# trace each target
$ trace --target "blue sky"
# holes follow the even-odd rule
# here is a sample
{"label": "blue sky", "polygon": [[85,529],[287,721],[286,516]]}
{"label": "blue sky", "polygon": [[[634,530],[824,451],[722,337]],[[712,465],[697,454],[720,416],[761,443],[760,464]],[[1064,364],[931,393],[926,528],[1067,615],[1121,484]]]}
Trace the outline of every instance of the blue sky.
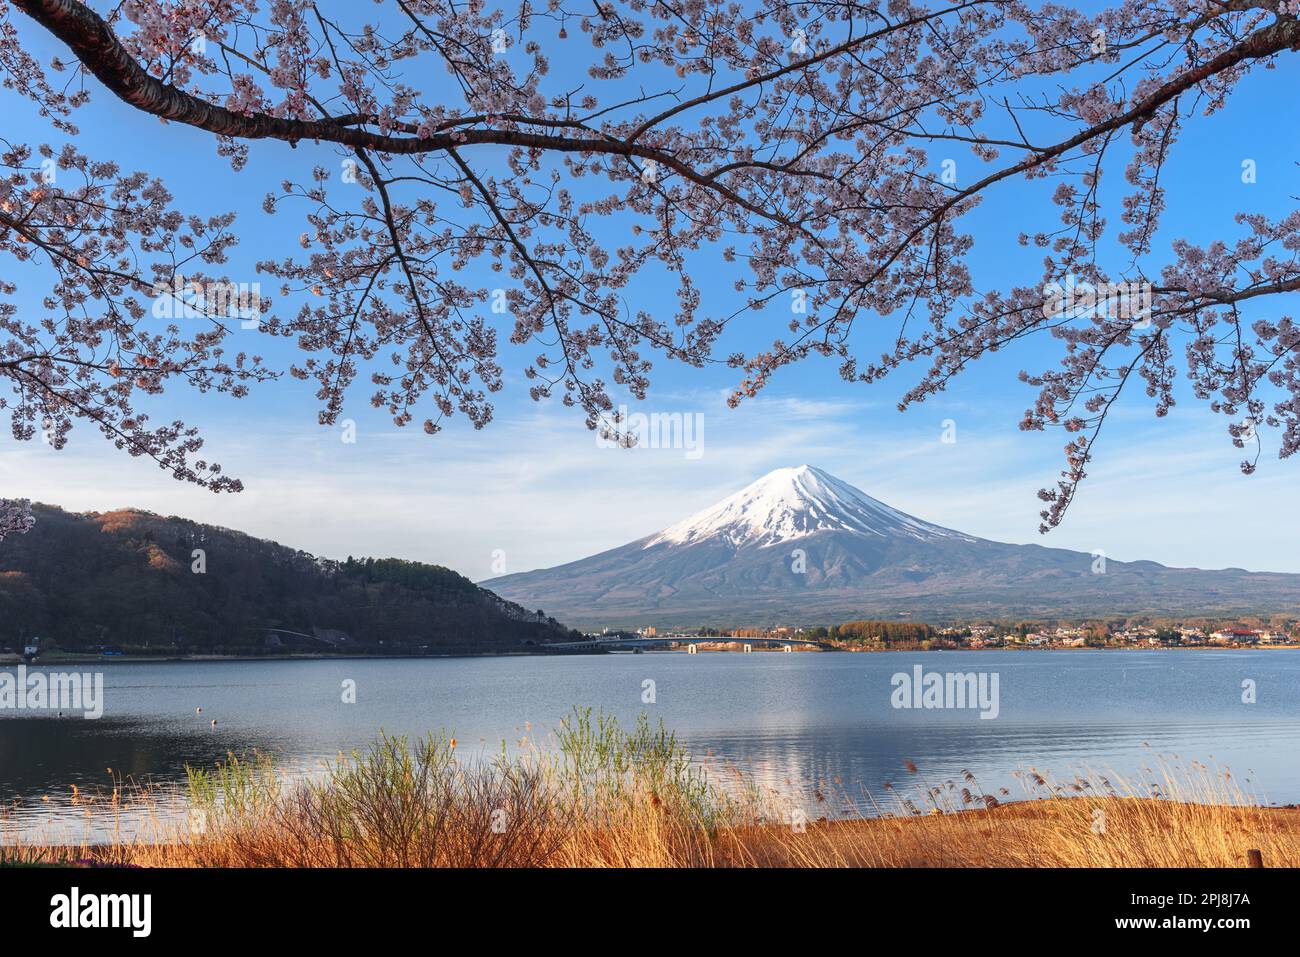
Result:
{"label": "blue sky", "polygon": [[[176,482],[145,460],[128,458],[84,426],[62,452],[0,436],[0,496],[25,496],[79,510],[135,506],[234,527],[322,555],[393,555],[448,565],[475,579],[490,577],[493,552],[500,549],[511,572],[572,560],[650,533],[730,493],[773,467],[816,464],[902,510],[985,538],[1103,551],[1116,560],[1147,558],[1170,564],[1300,572],[1295,502],[1296,464],[1276,460],[1276,443],[1267,433],[1259,473],[1243,477],[1222,423],[1187,395],[1166,420],[1155,420],[1148,400],[1135,391],[1109,421],[1090,475],[1062,528],[1040,537],[1036,489],[1055,483],[1064,433],[1020,433],[1015,426],[1034,393],[1015,374],[1055,363],[1057,344],[1045,336],[980,362],[940,397],[900,415],[894,403],[913,379],[906,370],[871,388],[843,383],[831,362],[813,360],[779,375],[761,397],[729,411],[724,402],[737,374],[724,368],[696,370],[657,361],[650,398],[632,410],[699,414],[704,422],[703,455],[690,459],[679,449],[607,449],[559,402],[533,403],[519,370],[534,350],[508,345],[505,317],[499,317],[507,376],[492,425],[478,433],[456,416],[439,436],[396,427],[368,407],[365,381],[353,390],[345,415],[357,421],[356,444],[343,443],[338,429],[318,426],[312,385],[286,378],[243,400],[200,400],[179,389],[169,393],[165,409],[203,429],[207,453],[248,486],[240,496],[219,496]],[[1174,236],[1202,242],[1239,235],[1231,216],[1239,210],[1285,215],[1300,194],[1300,111],[1295,63],[1284,59],[1279,70],[1257,72],[1239,86],[1225,111],[1188,125],[1166,171],[1169,208],[1152,262],[1157,267]],[[286,177],[306,181],[315,163],[339,169],[339,154],[310,144],[255,143],[247,170],[233,174],[206,134],[135,113],[96,88],[91,106],[78,114],[83,151],[163,177],[181,207],[206,216],[234,208],[243,240],[226,272],[237,281],[255,281],[254,261],[297,251],[302,206],[266,219],[260,201]],[[978,289],[1034,283],[1042,253],[1015,247],[1014,235],[1056,223],[1047,184],[1004,183],[964,225],[977,241],[970,262]],[[4,94],[5,136],[14,142],[63,142],[23,102]],[[733,310],[732,278],[705,259],[698,272],[709,312]],[[649,276],[628,293],[637,308],[673,309],[673,289]],[[234,343],[284,367],[293,346],[246,331]],[[736,344],[753,350],[775,336],[771,315],[736,330]],[[38,302],[43,287],[29,271],[18,275],[20,304]],[[1112,237],[1123,171],[1113,166],[1108,191]],[[953,151],[960,179],[975,176],[980,164],[970,153]],[[1255,305],[1259,315],[1277,317],[1294,297]],[[1249,157],[1259,166],[1256,184],[1241,183],[1241,162]],[[957,442],[941,442],[945,419],[955,422]],[[872,354],[870,335],[858,341],[862,352]]]}

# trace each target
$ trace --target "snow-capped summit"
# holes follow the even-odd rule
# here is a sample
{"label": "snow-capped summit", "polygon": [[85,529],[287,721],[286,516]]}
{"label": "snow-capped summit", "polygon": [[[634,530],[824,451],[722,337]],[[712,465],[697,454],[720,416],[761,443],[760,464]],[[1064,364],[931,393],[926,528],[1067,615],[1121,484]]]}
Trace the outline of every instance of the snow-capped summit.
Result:
{"label": "snow-capped summit", "polygon": [[957,539],[970,540],[967,536],[923,521],[890,507],[822,470],[808,465],[775,469],[726,499],[669,527],[645,540],[646,549],[661,544],[686,545],[713,539],[737,547],[749,545],[774,546],[824,531],[849,532],[881,537],[900,535],[920,540]]}

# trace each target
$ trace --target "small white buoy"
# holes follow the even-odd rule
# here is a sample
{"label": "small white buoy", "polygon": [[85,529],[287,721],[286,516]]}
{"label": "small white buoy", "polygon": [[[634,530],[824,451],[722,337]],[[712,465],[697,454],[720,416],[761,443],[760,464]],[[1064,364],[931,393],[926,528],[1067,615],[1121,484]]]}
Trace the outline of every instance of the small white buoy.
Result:
{"label": "small white buoy", "polygon": [[196,707],[196,714],[202,714],[203,710],[201,706],[200,707]]}
{"label": "small white buoy", "polygon": [[211,725],[213,728],[217,727],[217,722],[216,718],[211,720]]}

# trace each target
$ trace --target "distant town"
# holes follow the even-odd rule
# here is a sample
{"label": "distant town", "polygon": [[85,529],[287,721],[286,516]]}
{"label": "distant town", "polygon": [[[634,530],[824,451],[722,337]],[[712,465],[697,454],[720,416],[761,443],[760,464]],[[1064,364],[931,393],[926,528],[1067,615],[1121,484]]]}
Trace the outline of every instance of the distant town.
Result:
{"label": "distant town", "polygon": [[[748,650],[747,639],[761,641],[765,650],[815,650],[819,648],[850,651],[899,650],[1129,648],[1187,648],[1204,647],[1237,648],[1300,646],[1300,621],[1291,619],[1256,624],[1152,621],[1146,619],[1077,623],[1035,622],[958,624],[939,627],[915,622],[861,620],[830,626],[678,630],[661,632],[653,625],[631,631],[607,628],[583,635],[586,640],[606,644],[620,640],[651,640],[664,649]],[[782,640],[797,643],[781,648]]]}

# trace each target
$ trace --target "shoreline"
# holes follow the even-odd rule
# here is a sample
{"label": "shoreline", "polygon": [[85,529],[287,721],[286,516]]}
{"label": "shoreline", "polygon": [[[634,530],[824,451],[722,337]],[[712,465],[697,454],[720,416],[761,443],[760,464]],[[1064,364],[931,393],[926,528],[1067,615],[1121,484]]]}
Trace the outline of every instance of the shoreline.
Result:
{"label": "shoreline", "polygon": [[[333,654],[315,653],[260,655],[98,655],[83,653],[41,655],[29,662],[20,654],[0,654],[0,668],[23,664],[33,667],[52,666],[60,664],[115,663],[176,663],[340,660],[398,660],[545,657],[589,657],[595,655],[630,655],[635,652],[606,650],[553,652],[530,651],[495,651],[436,654]],[[1098,647],[1020,646],[937,648],[841,648],[817,649],[816,653],[873,654],[895,654],[971,652],[1022,652],[1027,653],[1074,652],[1187,652],[1226,651],[1253,652],[1277,650],[1300,650],[1300,644],[1271,645],[1122,646]],[[688,654],[684,649],[645,649],[636,653],[651,655]],[[706,649],[703,642],[695,642],[700,645],[699,654],[739,654],[743,652],[730,649]],[[754,654],[780,654],[777,649],[755,649]],[[797,654],[811,653],[811,649],[796,649]]]}

